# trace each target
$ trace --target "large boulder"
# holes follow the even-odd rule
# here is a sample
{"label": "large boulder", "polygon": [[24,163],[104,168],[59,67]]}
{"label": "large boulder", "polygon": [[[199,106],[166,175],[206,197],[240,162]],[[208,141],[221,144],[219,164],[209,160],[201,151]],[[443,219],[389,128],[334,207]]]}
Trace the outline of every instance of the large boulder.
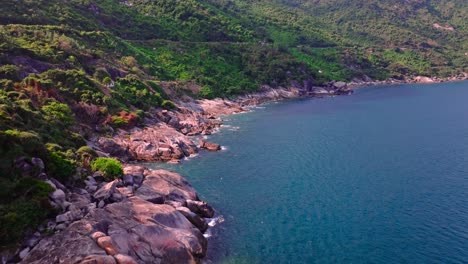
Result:
{"label": "large boulder", "polygon": [[200,148],[209,150],[210,151],[217,151],[221,150],[221,146],[219,144],[215,143],[202,141],[200,145]]}
{"label": "large boulder", "polygon": [[186,207],[177,207],[176,209],[183,215],[196,227],[202,232],[205,232],[208,228],[208,223],[202,218],[196,214],[192,212]]}
{"label": "large boulder", "polygon": [[89,235],[93,230],[93,222],[82,220],[72,224],[62,232],[50,237],[43,239],[39,243],[20,263],[29,264],[58,263],[78,263],[85,259],[87,256],[96,255],[106,255],[106,252],[95,243],[94,240],[89,237]]}
{"label": "large boulder", "polygon": [[168,200],[185,202],[185,200],[190,199],[197,200],[197,195],[194,189],[183,177],[178,174],[164,170],[157,170],[153,171],[148,171],[142,184],[134,194],[145,200],[155,203],[163,203]]}
{"label": "large boulder", "polygon": [[107,183],[103,186],[97,191],[93,194],[94,199],[99,200],[97,201],[114,202],[119,201],[119,199],[115,199],[116,188],[118,183],[118,180],[114,180],[114,181]]}
{"label": "large boulder", "polygon": [[154,126],[141,129],[134,129],[131,134],[119,135],[111,139],[107,138],[102,138],[97,141],[102,150],[111,154],[112,155],[125,159],[130,158],[134,160],[147,161],[164,161],[179,160],[186,156],[188,156],[197,152],[196,146],[192,139],[181,133],[177,129],[166,124],[162,123]]}
{"label": "large boulder", "polygon": [[191,211],[197,214],[202,217],[207,218],[212,218],[214,215],[214,209],[206,203],[202,201],[200,201],[186,200],[187,206],[190,210]]}

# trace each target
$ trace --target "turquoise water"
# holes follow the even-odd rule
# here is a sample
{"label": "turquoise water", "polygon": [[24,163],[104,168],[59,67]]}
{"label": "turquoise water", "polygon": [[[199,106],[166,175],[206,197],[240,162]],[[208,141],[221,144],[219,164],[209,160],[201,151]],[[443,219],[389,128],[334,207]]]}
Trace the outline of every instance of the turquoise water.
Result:
{"label": "turquoise water", "polygon": [[219,153],[203,153],[197,157],[178,165],[153,165],[171,169],[181,173],[195,186],[201,197],[213,205],[226,221],[215,227],[210,242],[209,257],[213,263],[468,263],[468,82],[445,84],[384,86],[360,89],[354,95],[320,99],[296,100],[267,105],[252,112],[226,117],[227,126],[208,140],[223,144],[227,149]]}

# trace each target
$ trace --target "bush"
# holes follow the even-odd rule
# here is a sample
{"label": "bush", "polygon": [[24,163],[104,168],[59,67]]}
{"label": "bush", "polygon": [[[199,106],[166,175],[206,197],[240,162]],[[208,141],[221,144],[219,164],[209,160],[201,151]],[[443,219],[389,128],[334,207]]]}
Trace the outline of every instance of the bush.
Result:
{"label": "bush", "polygon": [[112,80],[110,77],[107,77],[103,78],[102,82],[105,86],[109,87],[113,81]]}
{"label": "bush", "polygon": [[24,195],[26,195],[31,198],[41,200],[39,199],[47,198],[49,194],[53,191],[54,191],[53,187],[47,183],[31,178],[26,178],[28,177],[24,178],[21,178],[18,182],[14,188],[12,195],[16,197]]}
{"label": "bush", "polygon": [[5,65],[0,67],[0,79],[8,79],[16,81],[19,81],[19,69],[17,66],[13,65]]}
{"label": "bush", "polygon": [[176,106],[173,102],[168,100],[164,100],[161,105],[163,108],[168,110],[176,108]]}
{"label": "bush", "polygon": [[37,200],[21,199],[0,208],[0,245],[10,245],[22,239],[25,234],[30,230],[39,226],[42,222],[46,220],[51,211],[49,208],[45,208],[41,205],[45,202]]}
{"label": "bush", "polygon": [[72,175],[76,172],[76,168],[74,162],[66,157],[66,156],[63,152],[57,151],[49,151],[48,159],[46,164],[47,170],[51,175],[56,177],[60,180],[63,181],[67,181],[71,175]]}
{"label": "bush", "polygon": [[49,202],[48,195],[54,190],[48,183],[31,178],[22,178],[15,182],[2,182],[2,187],[8,189],[8,196],[2,195],[0,203],[0,245],[7,245],[13,244],[19,240],[30,230],[37,227],[54,212]]}
{"label": "bush", "polygon": [[107,70],[103,67],[99,67],[99,69],[98,67],[93,75],[94,78],[99,81],[99,80],[103,80],[105,78],[110,76],[110,75]]}
{"label": "bush", "polygon": [[91,163],[91,167],[94,172],[98,171],[102,173],[103,173],[104,178],[108,180],[112,180],[122,175],[123,173],[123,168],[120,162],[117,160],[113,158],[109,158],[99,157]]}
{"label": "bush", "polygon": [[9,146],[7,147],[12,147],[13,144],[20,146],[22,151],[32,156],[39,156],[44,153],[45,149],[41,139],[39,135],[32,131],[7,130],[0,134],[0,142]]}
{"label": "bush", "polygon": [[111,119],[111,126],[115,128],[119,128],[126,127],[128,124],[128,120],[120,116],[112,116]]}
{"label": "bush", "polygon": [[81,156],[85,155],[88,156],[96,157],[97,155],[96,151],[90,147],[88,146],[84,146],[80,147],[77,151],[77,153]]}
{"label": "bush", "polygon": [[215,97],[214,94],[213,90],[208,86],[203,86],[200,90],[199,95],[200,97],[209,99],[213,99]]}
{"label": "bush", "polygon": [[44,118],[49,121],[58,124],[60,124],[66,127],[71,125],[74,121],[73,113],[68,105],[56,102],[52,102],[42,107],[42,111],[43,111],[45,115]]}

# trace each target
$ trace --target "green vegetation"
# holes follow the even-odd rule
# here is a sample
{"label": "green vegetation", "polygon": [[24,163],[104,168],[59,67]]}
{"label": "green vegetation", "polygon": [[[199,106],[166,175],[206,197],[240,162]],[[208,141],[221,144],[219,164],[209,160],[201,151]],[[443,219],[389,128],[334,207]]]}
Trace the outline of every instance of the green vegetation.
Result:
{"label": "green vegetation", "polygon": [[93,171],[98,171],[102,173],[103,173],[104,178],[108,180],[112,180],[122,175],[123,175],[123,168],[120,162],[117,160],[113,158],[106,158],[100,157],[96,159],[91,163],[91,167]]}
{"label": "green vegetation", "polygon": [[10,245],[22,238],[26,232],[31,231],[30,228],[40,224],[51,215],[54,211],[49,204],[48,198],[48,194],[53,191],[52,187],[46,183],[32,178],[23,178],[16,181],[9,181],[6,179],[0,179],[2,186],[0,194],[0,198],[2,202],[0,205],[0,245]]}
{"label": "green vegetation", "polygon": [[[467,2],[459,0],[407,0],[404,5],[394,0],[263,0],[257,1],[235,0],[101,0],[43,0],[29,1],[11,0],[0,5],[0,170],[0,182],[6,191],[0,196],[1,246],[7,242],[15,243],[30,227],[36,226],[53,211],[48,209],[40,183],[15,168],[15,159],[39,157],[45,162],[45,173],[66,183],[73,183],[77,178],[77,167],[110,166],[109,178],[114,177],[120,173],[116,162],[96,159],[96,153],[86,146],[86,139],[98,130],[104,135],[116,128],[131,128],[141,124],[152,108],[178,109],[173,100],[187,95],[198,98],[232,97],[257,91],[262,85],[277,87],[312,79],[316,85],[333,80],[347,81],[368,76],[375,79],[416,75],[446,76],[468,71],[468,45]],[[31,190],[22,187],[25,183],[35,186]]]}

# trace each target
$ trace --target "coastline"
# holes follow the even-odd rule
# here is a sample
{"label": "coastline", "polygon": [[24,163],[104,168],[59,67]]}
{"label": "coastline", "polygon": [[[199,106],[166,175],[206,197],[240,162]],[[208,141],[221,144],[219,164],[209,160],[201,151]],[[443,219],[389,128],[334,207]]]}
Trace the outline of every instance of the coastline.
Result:
{"label": "coastline", "polygon": [[[207,241],[203,234],[207,228],[207,223],[215,214],[213,208],[198,199],[196,192],[182,176],[164,170],[150,171],[132,163],[161,161],[178,163],[182,160],[203,150],[216,151],[221,149],[218,144],[204,141],[203,136],[215,133],[223,124],[222,116],[248,111],[248,107],[274,101],[299,98],[309,98],[352,94],[353,90],[360,87],[376,85],[414,83],[433,83],[442,81],[422,82],[418,79],[412,81],[404,80],[394,80],[344,83],[334,82],[318,87],[308,87],[307,84],[275,89],[264,85],[259,93],[241,96],[232,100],[225,99],[199,100],[186,98],[177,102],[178,107],[175,111],[155,110],[146,117],[145,127],[137,127],[130,130],[118,130],[113,138],[103,137],[96,137],[89,143],[104,156],[116,157],[125,162],[125,174],[121,179],[108,183],[100,181],[100,175],[92,175],[87,178],[85,187],[69,189],[57,182],[53,183],[56,189],[50,199],[64,209],[51,224],[56,232],[53,236],[32,236],[37,240],[29,244],[31,237],[26,242],[27,247],[15,253],[21,257],[19,263],[44,263],[53,259],[44,259],[48,256],[80,263],[93,263],[98,260],[104,263],[120,263],[119,258],[126,263],[138,263],[131,260],[147,261],[140,256],[145,254],[127,245],[134,235],[142,237],[144,233],[132,233],[121,226],[114,231],[101,226],[102,221],[109,218],[115,226],[122,218],[144,214],[136,208],[152,208],[152,217],[158,227],[162,223],[165,227],[156,232],[166,232],[168,239],[163,243],[180,243],[184,246],[164,250],[160,255],[146,254],[147,258],[172,260],[180,253],[176,260],[180,263],[200,263],[206,253]],[[155,223],[140,219],[135,223],[130,219],[126,219],[133,225],[146,229],[154,230]],[[63,244],[78,246],[83,250],[66,252],[63,248]],[[161,246],[161,241],[156,238],[154,247]],[[145,246],[135,240],[133,245]],[[465,78],[450,81],[462,81],[467,79],[465,74]]]}
{"label": "coastline", "polygon": [[442,78],[434,78],[418,76],[401,80],[391,79],[380,81],[375,81],[367,79],[355,79],[349,83],[333,81],[319,86],[313,86],[308,80],[301,83],[294,83],[289,87],[274,88],[267,86],[262,86],[259,92],[240,96],[233,99],[206,99],[198,100],[186,97],[182,99],[175,100],[178,107],[174,110],[154,110],[146,118],[144,126],[126,130],[120,129],[111,137],[95,137],[89,142],[101,155],[115,157],[127,163],[148,162],[166,162],[177,163],[185,158],[197,154],[200,150],[219,151],[220,147],[218,144],[204,141],[203,136],[213,134],[223,123],[222,117],[228,115],[247,111],[248,107],[254,106],[273,101],[298,98],[318,98],[331,96],[350,95],[358,88],[379,85],[406,84],[416,83],[423,84],[460,81],[468,80],[468,74],[465,73],[454,77]]}

